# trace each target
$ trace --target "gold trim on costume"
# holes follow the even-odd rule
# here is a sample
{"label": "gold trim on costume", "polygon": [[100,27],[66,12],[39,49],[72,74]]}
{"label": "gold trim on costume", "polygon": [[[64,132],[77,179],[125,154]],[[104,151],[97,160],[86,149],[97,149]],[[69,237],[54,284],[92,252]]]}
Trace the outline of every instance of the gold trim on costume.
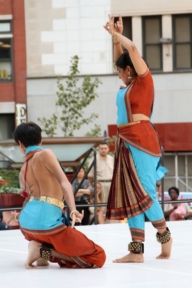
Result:
{"label": "gold trim on costume", "polygon": [[29,201],[34,201],[32,200],[39,202],[46,202],[46,203],[54,205],[58,207],[62,210],[64,207],[64,203],[61,201],[57,199],[49,197],[43,196],[42,196],[38,198],[33,197],[35,196],[30,196]]}
{"label": "gold trim on costume", "polygon": [[131,122],[123,124],[118,124],[117,127],[119,127],[119,128],[133,125],[140,123],[142,121],[134,121],[136,122]]}

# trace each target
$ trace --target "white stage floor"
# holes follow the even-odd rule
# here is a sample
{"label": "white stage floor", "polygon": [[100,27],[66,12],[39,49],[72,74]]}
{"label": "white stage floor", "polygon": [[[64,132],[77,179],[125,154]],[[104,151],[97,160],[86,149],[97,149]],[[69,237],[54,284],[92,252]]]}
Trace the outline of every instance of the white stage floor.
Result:
{"label": "white stage floor", "polygon": [[112,263],[112,260],[123,256],[127,253],[127,245],[131,240],[128,228],[126,223],[85,226],[78,227],[77,229],[83,232],[91,239],[104,248],[106,252],[107,258],[105,265],[100,269],[73,269],[61,268],[56,264],[52,264],[48,267],[43,267],[32,270],[25,269],[24,263],[27,253],[27,247],[28,243],[19,230],[5,231],[0,231],[0,288],[12,287],[17,288],[55,288],[59,287],[72,288],[93,288],[97,287],[102,288],[121,288],[125,287],[134,288],[171,288],[192,287],[192,221],[183,221],[179,222],[167,222],[173,237],[173,246],[171,259],[167,260],[156,260],[154,257],[160,253],[160,244],[156,243],[155,230],[149,222],[146,222],[145,262],[140,264],[136,263],[116,264]]}

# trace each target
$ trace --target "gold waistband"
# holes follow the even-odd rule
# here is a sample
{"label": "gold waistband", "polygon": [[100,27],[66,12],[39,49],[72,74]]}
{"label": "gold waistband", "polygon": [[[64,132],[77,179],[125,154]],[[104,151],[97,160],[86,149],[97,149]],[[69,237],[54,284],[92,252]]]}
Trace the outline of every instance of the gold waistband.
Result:
{"label": "gold waistband", "polygon": [[64,207],[64,203],[61,201],[57,199],[49,197],[43,196],[42,196],[38,198],[33,197],[35,196],[30,196],[29,201],[34,201],[32,200],[39,202],[46,202],[46,203],[54,205],[58,207],[62,210]]}
{"label": "gold waistband", "polygon": [[119,128],[133,125],[140,123],[142,121],[137,121],[133,122],[122,124],[117,125],[118,128],[119,126]]}

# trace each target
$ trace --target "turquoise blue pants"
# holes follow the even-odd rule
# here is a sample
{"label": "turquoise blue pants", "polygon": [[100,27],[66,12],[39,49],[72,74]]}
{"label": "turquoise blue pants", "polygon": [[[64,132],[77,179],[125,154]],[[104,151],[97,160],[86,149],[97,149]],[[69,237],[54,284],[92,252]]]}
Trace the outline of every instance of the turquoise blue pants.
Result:
{"label": "turquoise blue pants", "polygon": [[129,148],[131,151],[133,159],[139,179],[140,179],[141,183],[146,191],[150,196],[154,202],[153,203],[151,207],[143,213],[133,217],[127,219],[128,224],[130,229],[135,229],[144,230],[145,218],[145,214],[151,222],[156,222],[157,220],[157,224],[160,221],[164,222],[164,217],[162,209],[160,205],[156,196],[156,186],[157,172],[157,168],[159,160],[159,157],[155,157],[148,154],[128,144],[126,144]]}

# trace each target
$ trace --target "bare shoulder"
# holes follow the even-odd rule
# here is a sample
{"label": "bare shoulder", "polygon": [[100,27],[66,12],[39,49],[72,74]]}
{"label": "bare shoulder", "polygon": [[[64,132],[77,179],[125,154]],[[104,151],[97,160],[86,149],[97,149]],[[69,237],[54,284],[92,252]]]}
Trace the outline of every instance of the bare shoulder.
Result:
{"label": "bare shoulder", "polygon": [[36,154],[35,156],[39,157],[40,155],[40,159],[47,162],[47,161],[51,161],[55,159],[56,159],[56,157],[54,153],[51,149],[47,149],[43,150],[37,153]]}
{"label": "bare shoulder", "polygon": [[52,157],[56,158],[55,154],[54,153],[51,149],[44,149],[46,150],[42,150],[42,152],[41,152],[43,157]]}

